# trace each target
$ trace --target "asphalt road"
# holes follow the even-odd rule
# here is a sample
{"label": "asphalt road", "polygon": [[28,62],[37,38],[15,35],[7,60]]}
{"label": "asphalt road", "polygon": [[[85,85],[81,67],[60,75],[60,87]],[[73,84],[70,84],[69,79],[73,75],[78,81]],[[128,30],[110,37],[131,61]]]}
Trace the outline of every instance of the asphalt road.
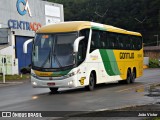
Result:
{"label": "asphalt road", "polygon": [[148,69],[144,71],[144,73],[143,77],[136,79],[136,83],[127,85],[117,83],[107,84],[97,85],[99,86],[95,90],[91,92],[87,91],[83,88],[78,89],[62,90],[57,94],[50,94],[50,93],[49,89],[43,88],[32,88],[32,87],[29,82],[22,84],[14,86],[2,87],[0,89],[0,111],[98,111],[103,110],[120,108],[137,105],[141,105],[156,102],[160,99],[152,97],[147,96],[147,92],[148,93],[146,88],[151,84],[158,83],[160,83],[160,69]]}

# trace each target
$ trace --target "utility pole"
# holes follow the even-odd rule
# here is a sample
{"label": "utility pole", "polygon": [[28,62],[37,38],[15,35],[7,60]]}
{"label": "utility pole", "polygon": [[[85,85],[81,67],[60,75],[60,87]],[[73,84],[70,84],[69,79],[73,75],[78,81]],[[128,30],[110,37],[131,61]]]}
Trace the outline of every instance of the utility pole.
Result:
{"label": "utility pole", "polygon": [[159,40],[159,35],[154,35],[157,39],[157,46],[159,46],[159,42],[158,44]]}

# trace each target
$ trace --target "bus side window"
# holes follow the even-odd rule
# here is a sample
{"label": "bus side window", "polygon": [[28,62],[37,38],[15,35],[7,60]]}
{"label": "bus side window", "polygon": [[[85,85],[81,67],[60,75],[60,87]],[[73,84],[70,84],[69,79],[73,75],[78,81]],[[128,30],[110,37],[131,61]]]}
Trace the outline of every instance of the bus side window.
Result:
{"label": "bus side window", "polygon": [[91,43],[90,48],[90,53],[95,50],[99,48],[99,46],[100,36],[99,31],[93,30],[92,33]]}
{"label": "bus side window", "polygon": [[124,43],[125,35],[120,34],[118,35],[119,37],[119,49],[124,49]]}
{"label": "bus side window", "polygon": [[130,37],[132,36],[126,35],[124,41],[124,49],[126,50],[130,50],[131,48],[131,44],[130,40],[131,38]]}
{"label": "bus side window", "polygon": [[137,49],[136,48],[136,41],[133,36],[130,36],[131,48],[133,50]]}
{"label": "bus side window", "polygon": [[116,35],[116,33],[112,33],[108,32],[107,35],[107,39],[109,42],[109,47],[107,48],[112,49],[116,49],[118,45],[117,33]]}
{"label": "bus side window", "polygon": [[78,66],[80,64],[85,60],[86,56],[88,43],[89,33],[90,30],[88,29],[83,29],[85,30],[81,30],[79,35],[81,36],[85,36],[85,38],[84,39],[80,41],[78,51],[78,56],[77,54],[78,60]]}
{"label": "bus side window", "polygon": [[105,49],[109,48],[108,47],[107,34],[108,33],[104,31],[100,31],[100,48]]}
{"label": "bus side window", "polygon": [[135,36],[136,46],[135,45],[136,49],[136,50],[140,50],[142,47],[142,38],[138,36]]}
{"label": "bus side window", "polygon": [[142,37],[138,37],[138,42],[139,40],[138,47],[139,50],[142,49]]}
{"label": "bus side window", "polygon": [[123,35],[123,49],[122,47],[123,50],[127,49],[126,45],[126,41],[129,41],[129,36],[127,35]]}
{"label": "bus side window", "polygon": [[142,38],[138,36],[131,36],[131,40],[133,48],[132,46],[133,51],[134,50],[140,50],[142,47]]}

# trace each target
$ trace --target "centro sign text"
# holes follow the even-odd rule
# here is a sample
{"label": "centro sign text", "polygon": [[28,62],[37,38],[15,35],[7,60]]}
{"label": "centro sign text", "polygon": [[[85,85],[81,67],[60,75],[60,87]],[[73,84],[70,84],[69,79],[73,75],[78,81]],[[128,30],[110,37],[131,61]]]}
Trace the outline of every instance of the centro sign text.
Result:
{"label": "centro sign text", "polygon": [[14,29],[18,29],[32,31],[36,31],[40,28],[41,28],[42,25],[40,23],[32,22],[21,21],[15,20],[10,19],[9,21],[8,19],[8,27]]}

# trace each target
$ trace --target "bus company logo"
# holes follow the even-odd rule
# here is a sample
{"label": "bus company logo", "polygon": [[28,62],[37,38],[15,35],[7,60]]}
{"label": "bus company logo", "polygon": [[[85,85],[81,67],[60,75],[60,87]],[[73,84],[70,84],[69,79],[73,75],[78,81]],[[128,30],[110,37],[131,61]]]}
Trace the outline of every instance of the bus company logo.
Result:
{"label": "bus company logo", "polygon": [[[16,5],[18,13],[23,16],[23,14],[24,16],[27,12],[28,11],[30,17],[32,17],[32,14],[30,9],[28,0],[17,0],[17,4]],[[22,11],[21,8],[21,3],[24,7],[24,9]]]}
{"label": "bus company logo", "polygon": [[120,53],[120,59],[134,59],[134,53],[121,52]]}
{"label": "bus company logo", "polygon": [[89,57],[93,60],[98,60],[98,56],[96,55],[92,55]]}

